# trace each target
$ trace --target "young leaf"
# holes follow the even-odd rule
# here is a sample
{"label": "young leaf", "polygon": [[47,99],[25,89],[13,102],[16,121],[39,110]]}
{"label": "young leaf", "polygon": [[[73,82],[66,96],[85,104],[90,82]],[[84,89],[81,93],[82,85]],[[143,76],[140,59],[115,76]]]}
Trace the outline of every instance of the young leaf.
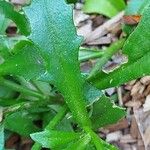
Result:
{"label": "young leaf", "polygon": [[69,144],[69,146],[63,150],[78,150],[76,149],[81,150],[85,150],[87,146],[91,140],[91,137],[89,135],[85,135],[85,136],[77,141],[77,142]]}
{"label": "young leaf", "polygon": [[6,18],[5,15],[0,13],[0,34],[3,35],[4,35],[10,21],[8,21],[10,20]]}
{"label": "young leaf", "polygon": [[75,3],[79,0],[67,0],[68,3]]}
{"label": "young leaf", "polygon": [[27,18],[26,20],[25,15],[20,13],[16,11],[15,10],[13,6],[13,5],[8,2],[1,0],[0,3],[0,14],[6,15],[5,16],[5,17],[10,19],[15,22],[20,30],[21,33],[25,35],[28,35],[30,31],[30,29],[27,23]]}
{"label": "young leaf", "polygon": [[127,40],[123,49],[123,53],[128,56],[128,62],[118,69],[108,74],[102,73],[104,74],[99,75],[92,80],[93,84],[97,87],[101,89],[105,89],[106,88],[120,85],[129,81],[146,75],[150,75],[150,70],[148,66],[150,63],[150,58],[149,60],[150,54],[150,48],[149,50],[150,41],[148,40],[150,37],[149,27],[150,25],[150,5],[148,5],[145,9],[142,19],[138,26],[134,31],[129,37]]}
{"label": "young leaf", "polygon": [[105,96],[104,96],[102,97],[101,97],[99,101],[95,102],[93,105],[93,112],[91,118],[92,121],[95,129],[106,126],[107,125],[113,124],[117,122],[119,120],[125,116],[125,114],[126,114],[124,109],[115,105],[116,104],[113,104],[109,98]]}
{"label": "young leaf", "polygon": [[5,128],[12,131],[17,133],[23,136],[28,136],[32,133],[39,131],[39,129],[35,124],[34,126],[33,121],[37,120],[39,118],[37,117],[39,116],[30,114],[26,111],[20,111],[13,113],[9,115],[7,115],[4,121]]}
{"label": "young leaf", "polygon": [[80,134],[79,134],[72,132],[57,131],[53,130],[44,130],[46,131],[31,134],[31,138],[38,143],[42,145],[42,147],[46,148],[50,148],[52,149],[62,147],[64,145],[68,144],[68,143],[78,139],[80,138]]}
{"label": "young leaf", "polygon": [[33,0],[30,6],[24,8],[25,13],[29,20],[31,28],[31,33],[29,39],[33,41],[40,49],[44,56],[47,64],[47,72],[43,75],[43,79],[49,79],[59,90],[63,95],[65,99],[67,104],[72,112],[73,115],[80,125],[88,126],[90,123],[86,110],[85,105],[85,100],[83,90],[83,86],[84,82],[81,76],[80,69],[78,61],[78,52],[81,41],[81,38],[77,36],[75,27],[73,23],[72,16],[72,7],[66,4],[64,0]]}
{"label": "young leaf", "polygon": [[[2,64],[0,66],[0,75],[8,75],[8,74],[24,76],[28,80],[39,76],[45,72],[45,61],[44,61],[41,53],[37,47],[31,43],[22,48],[22,50],[8,59]],[[33,69],[30,69],[31,68]]]}
{"label": "young leaf", "polygon": [[124,0],[114,0],[116,1],[112,0],[86,0],[85,2],[84,9],[83,7],[84,12],[89,13],[95,13],[102,14],[108,17],[112,17],[116,15],[119,12],[125,8],[125,4]]}

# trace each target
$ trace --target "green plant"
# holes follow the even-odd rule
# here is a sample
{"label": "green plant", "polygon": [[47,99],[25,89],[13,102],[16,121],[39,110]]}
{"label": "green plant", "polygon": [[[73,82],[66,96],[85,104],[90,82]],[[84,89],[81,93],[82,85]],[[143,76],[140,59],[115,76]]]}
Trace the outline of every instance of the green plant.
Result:
{"label": "green plant", "polygon": [[[116,122],[126,114],[123,108],[118,107],[114,104],[97,88],[104,89],[111,86],[117,86],[130,80],[150,73],[150,70],[146,66],[149,61],[147,58],[149,57],[149,42],[148,38],[150,37],[148,30],[149,24],[148,20],[150,16],[150,4],[148,1],[144,6],[143,18],[139,25],[127,39],[122,39],[112,45],[103,53],[86,49],[82,49],[78,59],[78,52],[82,41],[81,37],[77,36],[75,27],[73,23],[72,14],[72,7],[63,0],[33,0],[29,6],[25,6],[22,10],[16,11],[13,5],[3,0],[0,3],[0,10],[4,23],[10,20],[14,21],[18,28],[18,33],[23,35],[13,38],[7,37],[4,32],[5,27],[1,26],[2,30],[0,40],[1,47],[0,52],[1,59],[0,72],[0,95],[0,105],[4,118],[1,122],[0,129],[0,148],[4,150],[4,129],[17,133],[23,136],[30,136],[36,142],[31,149],[38,150],[43,147],[58,150],[62,149],[67,150],[72,149],[85,150],[91,149],[104,150],[115,150],[117,148],[102,140],[95,132],[99,128]],[[128,55],[129,62],[112,73],[106,74],[99,71],[112,55],[124,45],[123,52]],[[85,75],[80,72],[79,62],[85,61],[92,58],[92,59],[100,57],[96,65],[92,70],[90,74]],[[41,121],[42,125],[40,127],[35,124],[36,121]],[[140,65],[144,67],[137,71],[135,66]],[[143,38],[138,37],[139,33]],[[143,48],[139,49],[139,44]],[[72,124],[77,126],[73,128]],[[128,50],[132,49],[132,53]]]}
{"label": "green plant", "polygon": [[102,14],[106,16],[111,18],[111,17],[115,16],[118,12],[123,10],[125,8],[125,4],[124,0],[114,0],[116,1],[112,0],[85,0],[85,4],[83,8],[83,11],[87,13],[91,13]]}

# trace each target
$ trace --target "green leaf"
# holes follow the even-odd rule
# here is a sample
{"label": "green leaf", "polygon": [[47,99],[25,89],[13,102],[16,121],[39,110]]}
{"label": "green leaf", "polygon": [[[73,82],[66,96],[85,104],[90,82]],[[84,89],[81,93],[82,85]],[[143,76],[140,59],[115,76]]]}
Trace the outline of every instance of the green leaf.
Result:
{"label": "green leaf", "polygon": [[149,0],[133,0],[129,1],[129,2],[125,11],[125,15],[138,15],[142,14],[143,10],[144,7],[148,4]]}
{"label": "green leaf", "polygon": [[69,3],[75,3],[79,0],[65,0]]}
{"label": "green leaf", "polygon": [[101,58],[99,57],[103,56],[104,52],[100,51],[101,50],[90,49],[80,48],[79,55],[79,61],[81,62],[88,61],[90,59]]}
{"label": "green leaf", "polygon": [[18,104],[23,103],[27,102],[25,101],[27,100],[22,100],[24,99],[20,100],[12,99],[7,99],[9,98],[6,99],[2,98],[4,99],[0,98],[0,106],[2,107],[6,107]]}
{"label": "green leaf", "polygon": [[10,20],[6,18],[5,15],[0,13],[0,34],[3,35],[6,33],[7,32],[5,32],[7,28],[10,21],[8,21]]}
{"label": "green leaf", "polygon": [[102,97],[104,93],[90,84],[88,83],[86,83],[84,87],[84,91],[85,95],[87,102],[86,100],[87,106],[93,105],[92,104],[97,101],[98,101],[100,97]]}
{"label": "green leaf", "polygon": [[112,0],[86,0],[85,2],[84,9],[83,7],[84,12],[89,13],[95,13],[102,14],[106,16],[111,18],[112,17],[114,16],[119,12],[125,8],[125,4],[124,0],[114,0],[116,1]]}
{"label": "green leaf", "polygon": [[44,74],[45,70],[45,61],[44,61],[41,53],[38,48],[31,43],[22,48],[22,50],[8,59],[2,64],[0,66],[0,74],[3,75],[18,75],[22,76],[23,75],[28,80],[39,76],[43,74]]}
{"label": "green leaf", "polygon": [[19,134],[23,136],[28,136],[32,133],[39,131],[39,129],[35,124],[34,126],[33,121],[37,121],[35,120],[39,119],[37,115],[30,114],[26,111],[20,111],[7,115],[5,119],[4,120],[4,125],[6,129],[10,130]]}
{"label": "green leaf", "polygon": [[90,141],[91,141],[91,137],[89,135],[85,135],[85,136],[77,141],[77,142],[69,144],[69,146],[63,150],[77,150],[78,147],[78,150],[85,150],[85,149]]}
{"label": "green leaf", "polygon": [[100,100],[94,103],[93,106],[93,112],[91,118],[92,121],[95,129],[102,127],[104,127],[108,125],[116,123],[118,121],[126,115],[124,114],[126,114],[124,109],[115,105],[108,97],[104,96],[103,96]]}
{"label": "green leaf", "polygon": [[51,131],[46,130],[45,131],[31,134],[31,138],[38,143],[42,145],[42,147],[46,148],[50,148],[52,149],[62,147],[64,145],[68,144],[68,143],[78,139],[80,138],[80,134],[79,134],[72,132],[65,132],[61,131],[49,130]]}
{"label": "green leaf", "polygon": [[149,30],[150,22],[149,23],[150,17],[150,5],[148,5],[145,10],[141,21],[138,26],[134,31],[129,37],[126,42],[123,49],[123,53],[128,57],[128,63],[127,63],[123,65],[118,69],[108,74],[102,73],[104,74],[100,74],[91,81],[97,88],[103,89],[115,86],[118,86],[129,81],[146,75],[150,75],[150,70],[148,66],[150,63],[150,58],[149,60],[150,54],[150,47],[149,49],[150,42],[148,39],[150,38],[150,34]]}
{"label": "green leaf", "polygon": [[42,53],[47,64],[47,70],[43,76],[43,80],[47,80],[51,81],[57,87],[64,97],[67,104],[72,112],[73,115],[80,125],[86,125],[90,124],[89,121],[85,106],[85,100],[84,96],[83,89],[84,82],[81,76],[79,64],[78,59],[78,53],[79,47],[81,43],[81,38],[77,36],[75,27],[73,23],[72,16],[72,6],[66,4],[64,0],[40,0],[42,1],[37,0],[33,0],[30,6],[24,8],[25,13],[29,20],[31,28],[31,33],[29,39],[33,41],[40,49]]}
{"label": "green leaf", "polygon": [[8,2],[1,0],[0,3],[0,14],[4,14],[6,18],[8,18],[15,22],[20,30],[21,33],[25,35],[28,35],[30,31],[30,29],[27,23],[27,18],[26,20],[25,15],[20,13],[16,11],[15,10],[13,6],[13,5]]}
{"label": "green leaf", "polygon": [[0,150],[3,150],[4,148],[4,142],[5,144],[4,137],[4,127],[3,123],[0,123]]}
{"label": "green leaf", "polygon": [[1,85],[0,86],[0,98],[5,98],[3,99],[8,98],[13,98],[16,94],[17,93],[12,90],[8,88]]}

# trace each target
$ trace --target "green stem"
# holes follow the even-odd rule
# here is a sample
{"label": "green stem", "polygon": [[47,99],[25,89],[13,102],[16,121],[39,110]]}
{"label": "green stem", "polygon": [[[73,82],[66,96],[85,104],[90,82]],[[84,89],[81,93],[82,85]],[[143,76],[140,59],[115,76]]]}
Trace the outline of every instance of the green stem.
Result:
{"label": "green stem", "polygon": [[103,56],[104,52],[100,50],[84,49],[81,49],[79,52],[79,61],[82,62],[88,61],[90,59],[94,59],[99,58]]}
{"label": "green stem", "polygon": [[89,80],[97,75],[100,70],[102,70],[102,68],[114,54],[123,47],[125,40],[126,39],[121,39],[119,40],[111,45],[111,46],[106,49],[104,54],[102,58],[97,61],[95,65],[92,69],[87,79],[88,80]]}
{"label": "green stem", "polygon": [[4,86],[9,87],[9,88],[22,93],[32,96],[38,98],[42,99],[46,99],[47,97],[44,95],[40,93],[39,93],[36,91],[26,88],[11,81],[5,79],[1,77],[0,80],[0,84]]}
{"label": "green stem", "polygon": [[90,135],[95,146],[97,150],[104,150],[104,147],[102,139],[90,128],[88,127],[84,127],[84,130]]}
{"label": "green stem", "polygon": [[64,105],[57,114],[50,122],[46,127],[47,130],[54,129],[60,121],[64,118],[66,114],[68,109],[67,105]]}
{"label": "green stem", "polygon": [[[48,130],[54,129],[58,124],[65,116],[67,112],[68,108],[67,105],[64,105],[57,114],[49,123],[46,127],[45,129]],[[36,142],[32,147],[32,150],[41,150],[41,148],[42,148],[40,144]]]}

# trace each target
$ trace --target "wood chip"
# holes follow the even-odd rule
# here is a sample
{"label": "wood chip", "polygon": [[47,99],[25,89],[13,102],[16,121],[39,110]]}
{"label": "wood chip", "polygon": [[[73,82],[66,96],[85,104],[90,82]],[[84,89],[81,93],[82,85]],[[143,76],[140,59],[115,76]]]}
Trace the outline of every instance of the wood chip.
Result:
{"label": "wood chip", "polygon": [[139,92],[140,89],[142,85],[140,81],[137,81],[139,82],[135,82],[137,83],[132,87],[131,94],[132,95],[133,95]]}
{"label": "wood chip", "polygon": [[[112,38],[107,36],[106,36],[96,39],[93,41],[86,43],[88,45],[104,45],[112,43]],[[88,36],[87,34],[86,38]]]}
{"label": "wood chip", "polygon": [[107,134],[106,139],[107,143],[108,142],[118,141],[122,136],[122,132],[121,131],[118,131],[114,132]]}
{"label": "wood chip", "polygon": [[143,105],[143,111],[145,112],[150,111],[150,96],[149,94],[146,98],[145,103]]}
{"label": "wood chip", "polygon": [[148,85],[143,94],[145,96],[149,95],[150,93],[150,85]]}
{"label": "wood chip", "polygon": [[121,20],[124,14],[124,12],[119,13],[117,16],[116,16],[106,22],[102,25],[98,27],[93,31],[89,34],[85,41],[85,43],[89,43],[95,41],[95,40],[100,38],[102,37],[111,31],[111,28],[115,26],[114,25],[116,26],[117,24],[121,24]]}
{"label": "wood chip", "polygon": [[107,126],[106,129],[107,129],[111,132],[118,131],[116,130],[121,130],[127,128],[128,128],[129,125],[127,119],[125,118],[121,120],[117,123],[113,125]]}
{"label": "wood chip", "polygon": [[142,78],[141,77],[140,81],[142,84],[146,85],[150,84],[150,76],[146,76]]}
{"label": "wood chip", "polygon": [[136,141],[136,139],[135,139],[129,134],[122,136],[120,140],[121,143],[135,143]]}
{"label": "wood chip", "polygon": [[130,129],[130,133],[133,138],[136,139],[138,138],[139,132],[138,126],[136,120],[134,116],[132,116],[131,126]]}
{"label": "wood chip", "polygon": [[126,105],[124,106],[129,107],[134,107],[136,109],[140,108],[141,105],[142,107],[142,103],[139,101],[130,101],[124,104]]}

